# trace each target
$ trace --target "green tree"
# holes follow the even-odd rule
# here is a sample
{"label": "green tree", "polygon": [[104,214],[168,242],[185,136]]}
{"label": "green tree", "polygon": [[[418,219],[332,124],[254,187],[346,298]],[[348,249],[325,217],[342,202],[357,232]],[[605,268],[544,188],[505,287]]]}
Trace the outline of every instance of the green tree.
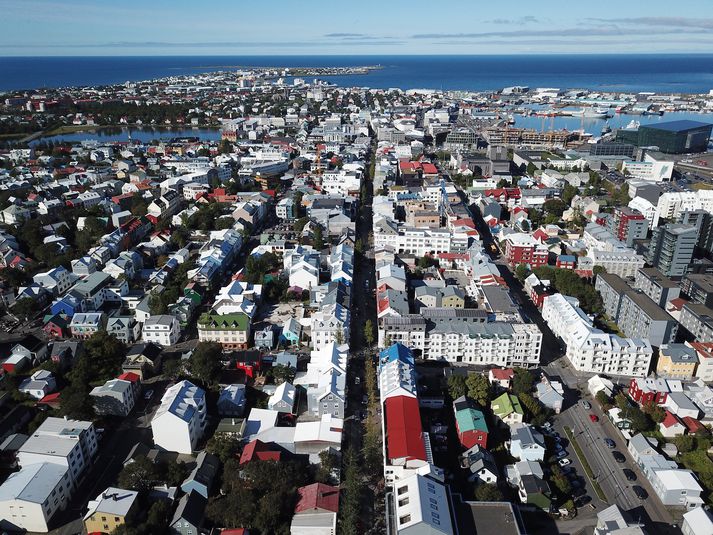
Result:
{"label": "green tree", "polygon": [[240,451],[240,442],[236,437],[231,434],[223,433],[215,433],[209,440],[206,445],[206,451],[218,457],[224,465],[229,459],[235,459]]}
{"label": "green tree", "polygon": [[207,385],[213,385],[217,380],[223,367],[221,362],[222,354],[222,347],[219,343],[213,342],[199,342],[193,352],[189,360],[189,370],[191,375]]}
{"label": "green tree", "polygon": [[526,264],[518,264],[515,269],[515,277],[522,283],[530,275],[530,271]]}
{"label": "green tree", "polygon": [[601,389],[595,396],[596,400],[602,408],[602,409],[607,410],[612,406],[613,400]]}
{"label": "green tree", "polygon": [[518,396],[522,393],[527,393],[531,392],[534,386],[535,378],[532,372],[524,368],[514,367],[513,369],[514,373],[513,378],[513,392]]}
{"label": "green tree", "polygon": [[316,250],[321,251],[325,246],[324,242],[323,233],[321,225],[315,225],[313,241],[314,246]]}
{"label": "green tree", "polygon": [[482,407],[486,407],[489,405],[490,397],[490,386],[487,378],[483,374],[477,373],[467,375],[466,384],[468,391],[468,396]]}
{"label": "green tree", "polygon": [[642,405],[642,409],[644,413],[648,415],[655,423],[661,423],[665,419],[666,413],[665,409],[659,405],[653,402],[649,402]]}
{"label": "green tree", "polygon": [[335,452],[331,450],[325,450],[319,453],[319,459],[320,461],[316,476],[317,481],[327,484],[331,484],[334,478],[333,478],[332,474],[339,465],[339,455]]}
{"label": "green tree", "polygon": [[360,513],[360,508],[362,501],[362,493],[363,489],[358,458],[351,449],[347,451],[345,464],[343,485],[344,491],[340,505],[339,532],[345,535],[356,535],[360,532],[358,528]]}
{"label": "green tree", "polygon": [[447,385],[450,398],[454,400],[466,395],[468,391],[468,388],[466,382],[466,377],[459,375],[450,375],[447,380]]}
{"label": "green tree", "polygon": [[562,191],[562,199],[564,203],[568,206],[570,205],[572,200],[579,192],[578,188],[575,187],[568,183],[564,187]]}
{"label": "green tree", "polygon": [[531,176],[533,176],[537,170],[537,166],[534,163],[530,162],[529,164],[528,162],[526,169],[526,173]]}
{"label": "green tree", "polygon": [[135,458],[132,462],[125,464],[117,478],[117,483],[120,488],[142,492],[147,492],[154,486],[160,483],[160,478],[159,467],[144,456]]}
{"label": "green tree", "polygon": [[309,221],[309,218],[305,217],[296,220],[294,223],[293,227],[295,232],[300,233],[301,233],[306,225]]}
{"label": "green tree", "polygon": [[694,437],[690,435],[682,435],[674,438],[674,443],[678,449],[679,453],[687,453],[693,451],[695,448],[696,442]]}
{"label": "green tree", "polygon": [[276,384],[280,384],[284,382],[290,382],[294,379],[295,375],[295,371],[293,367],[277,364],[279,365],[272,365],[274,366],[270,369]]}
{"label": "green tree", "polygon": [[488,484],[482,483],[475,487],[474,496],[476,501],[493,502],[498,502],[504,500],[503,494],[496,485],[492,484]]}
{"label": "green tree", "polygon": [[364,334],[365,340],[367,347],[371,348],[373,346],[375,339],[375,330],[374,325],[371,319],[367,319],[364,326]]}
{"label": "green tree", "polygon": [[25,297],[18,300],[15,303],[12,307],[12,313],[20,319],[25,320],[33,316],[37,313],[38,308],[35,302],[32,298]]}

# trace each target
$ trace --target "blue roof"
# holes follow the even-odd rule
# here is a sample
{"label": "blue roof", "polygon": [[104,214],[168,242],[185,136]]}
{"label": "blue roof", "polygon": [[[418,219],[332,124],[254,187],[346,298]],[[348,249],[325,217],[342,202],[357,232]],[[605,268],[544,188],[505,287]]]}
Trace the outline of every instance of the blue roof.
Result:
{"label": "blue roof", "polygon": [[705,127],[712,128],[713,124],[690,120],[677,120],[663,123],[642,125],[641,128],[648,128],[678,132]]}
{"label": "blue roof", "polygon": [[573,255],[561,255],[558,257],[560,261],[572,262],[576,260],[576,257]]}
{"label": "blue roof", "polygon": [[400,343],[396,343],[380,352],[379,359],[381,365],[398,360],[413,366],[415,362],[412,350]]}

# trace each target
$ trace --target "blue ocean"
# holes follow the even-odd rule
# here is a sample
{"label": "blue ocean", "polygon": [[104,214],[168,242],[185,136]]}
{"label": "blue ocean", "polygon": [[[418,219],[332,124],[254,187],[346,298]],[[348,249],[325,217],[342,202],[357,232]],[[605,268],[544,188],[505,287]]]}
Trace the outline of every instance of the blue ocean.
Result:
{"label": "blue ocean", "polygon": [[111,84],[165,77],[254,66],[294,67],[379,65],[383,68],[364,75],[324,77],[324,79],[342,86],[365,86],[377,88],[472,90],[494,90],[513,85],[525,85],[533,87],[585,88],[599,90],[630,92],[644,91],[694,93],[706,93],[713,88],[713,54],[657,54],[653,55],[516,55],[462,56],[176,56],[88,57],[0,57],[0,91],[4,90]]}

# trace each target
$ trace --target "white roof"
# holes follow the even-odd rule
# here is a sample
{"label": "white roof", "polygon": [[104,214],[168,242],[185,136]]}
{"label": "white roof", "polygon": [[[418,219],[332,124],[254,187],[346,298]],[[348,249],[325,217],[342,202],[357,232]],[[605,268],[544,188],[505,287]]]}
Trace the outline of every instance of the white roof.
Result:
{"label": "white roof", "polygon": [[246,421],[244,436],[249,438],[268,429],[275,427],[278,417],[280,413],[277,411],[266,409],[252,408]]}
{"label": "white roof", "polygon": [[666,490],[697,490],[701,493],[702,489],[690,470],[678,469],[671,469],[669,470],[659,470],[655,472],[657,476]]}
{"label": "white roof", "polygon": [[691,535],[708,535],[713,532],[713,516],[706,510],[701,507],[696,508],[683,514],[684,522],[687,523],[690,530]]}
{"label": "white roof", "polygon": [[282,401],[290,406],[294,405],[296,392],[296,388],[291,384],[287,382],[282,382],[276,389],[273,395],[269,399],[268,406],[272,406],[278,402]]}
{"label": "white roof", "polygon": [[125,490],[113,487],[109,487],[96,498],[88,503],[88,510],[84,517],[85,521],[95,513],[103,513],[115,516],[125,516],[129,511],[138,496],[138,492],[130,490]]}
{"label": "white roof", "polygon": [[167,413],[170,413],[187,422],[191,420],[195,411],[196,407],[203,399],[205,395],[204,391],[195,385],[188,381],[184,380],[167,389],[162,399],[159,407],[152,420],[154,420]]}
{"label": "white roof", "polygon": [[24,466],[19,472],[12,473],[0,487],[0,502],[18,500],[41,504],[49,497],[51,493],[61,481],[67,471],[66,467],[52,463],[39,463]]}
{"label": "white roof", "polygon": [[399,532],[415,526],[427,526],[427,533],[451,535],[453,530],[446,491],[444,485],[432,479],[416,474],[395,483],[396,492],[394,521]]}
{"label": "white roof", "polygon": [[331,414],[324,414],[320,420],[312,422],[298,422],[295,428],[295,435],[294,439],[295,443],[302,442],[327,442],[340,446],[342,437],[343,419],[333,417]]}

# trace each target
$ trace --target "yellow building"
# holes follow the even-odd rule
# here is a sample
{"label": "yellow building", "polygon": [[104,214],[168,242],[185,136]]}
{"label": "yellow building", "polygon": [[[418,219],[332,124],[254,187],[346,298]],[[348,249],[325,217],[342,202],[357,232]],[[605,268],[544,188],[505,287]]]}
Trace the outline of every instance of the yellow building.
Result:
{"label": "yellow building", "polygon": [[94,500],[89,502],[88,506],[88,510],[84,517],[84,522],[87,533],[111,533],[118,527],[123,525],[126,521],[126,517],[132,513],[136,507],[138,492],[109,487]]}
{"label": "yellow building", "polygon": [[691,379],[695,372],[698,361],[697,352],[692,348],[683,344],[670,344],[659,347],[659,357],[656,371],[659,376],[664,378],[679,379]]}

